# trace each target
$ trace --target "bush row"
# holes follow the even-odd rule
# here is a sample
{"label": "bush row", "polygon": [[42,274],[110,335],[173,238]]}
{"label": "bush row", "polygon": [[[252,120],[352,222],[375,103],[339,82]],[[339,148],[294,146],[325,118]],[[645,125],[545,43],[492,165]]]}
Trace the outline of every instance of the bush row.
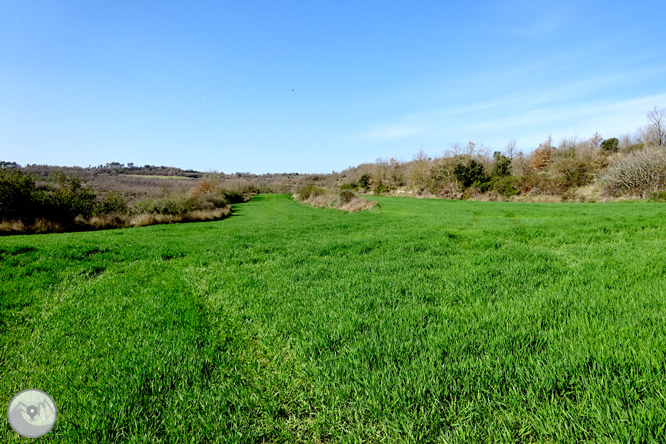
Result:
{"label": "bush row", "polygon": [[[379,194],[389,193],[404,187],[449,198],[476,198],[483,194],[488,193],[505,198],[520,196],[527,198],[540,195],[558,197],[566,201],[579,194],[588,192],[580,188],[596,183],[595,192],[604,197],[616,198],[624,196],[659,200],[666,191],[666,149],[662,147],[638,147],[630,151],[621,153],[614,151],[615,140],[594,151],[574,148],[554,148],[545,144],[535,151],[531,159],[511,158],[496,151],[492,162],[477,155],[466,154],[432,160],[423,160],[420,170],[417,161],[412,165],[413,177],[419,177],[419,187],[401,180],[399,174],[382,172],[379,167],[372,176],[362,175],[366,190]],[[358,180],[341,184],[340,190],[354,192],[364,189]]]}
{"label": "bush row", "polygon": [[205,212],[228,207],[230,203],[245,200],[247,196],[242,190],[209,189],[202,192],[198,185],[189,193],[172,193],[163,195],[156,198],[137,202],[130,207],[123,195],[117,192],[99,192],[90,187],[82,178],[69,174],[54,173],[46,184],[38,184],[35,178],[15,168],[5,167],[0,169],[0,221],[14,221],[26,226],[34,225],[39,220],[42,225],[48,222],[61,226],[69,226],[84,220],[110,215],[125,217],[142,214],[182,216],[195,212]]}

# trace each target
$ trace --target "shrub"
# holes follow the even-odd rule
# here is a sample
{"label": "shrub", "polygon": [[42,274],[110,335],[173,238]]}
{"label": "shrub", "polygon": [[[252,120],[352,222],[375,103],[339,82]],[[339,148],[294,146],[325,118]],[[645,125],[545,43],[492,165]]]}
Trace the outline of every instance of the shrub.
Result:
{"label": "shrub", "polygon": [[208,193],[194,197],[194,201],[196,210],[210,210],[214,209],[223,208],[229,205],[232,201],[226,193]]}
{"label": "shrub", "polygon": [[483,165],[478,161],[467,156],[458,156],[454,161],[452,173],[455,179],[465,188],[472,186],[475,182],[482,183],[487,181],[487,179]]}
{"label": "shrub", "polygon": [[134,207],[134,213],[143,213],[167,215],[184,215],[196,211],[209,211],[227,207],[229,203],[226,199],[226,195],[219,193],[206,193],[206,194],[194,196],[188,196],[184,194],[164,196],[153,200],[138,202]]}
{"label": "shrub", "polygon": [[54,184],[47,189],[43,194],[38,195],[41,202],[42,209],[49,218],[57,222],[67,224],[73,222],[78,215],[86,218],[91,216],[95,208],[96,195],[93,189],[87,186],[85,180],[79,177],[69,174],[56,173],[52,175],[51,179]]}
{"label": "shrub", "polygon": [[619,148],[619,140],[616,138],[605,139],[601,144],[601,149],[606,152],[613,153],[617,152]]}
{"label": "shrub", "polygon": [[479,190],[479,192],[484,193],[491,190],[492,188],[492,182],[486,180],[482,181],[477,180],[472,184],[470,188],[475,188]]}
{"label": "shrub", "polygon": [[666,191],[660,191],[658,192],[654,192],[649,195],[649,199],[655,202],[666,202]]}
{"label": "shrub", "polygon": [[356,196],[354,192],[350,190],[342,190],[340,193],[340,203],[343,205],[348,203],[352,201]]}
{"label": "shrub", "polygon": [[531,173],[520,177],[514,182],[514,186],[516,187],[520,194],[543,194],[560,195],[565,191],[562,184],[562,181],[549,176],[548,174],[532,171]]}
{"label": "shrub", "polygon": [[492,182],[492,189],[504,197],[511,197],[520,193],[515,184],[519,180],[512,176],[508,176],[504,177],[495,178]]}
{"label": "shrub", "polygon": [[353,183],[348,183],[341,185],[340,190],[349,190],[358,191],[358,184],[355,182],[351,182]]}
{"label": "shrub", "polygon": [[358,182],[360,187],[366,190],[368,190],[370,186],[370,181],[371,179],[369,174],[362,174]]}
{"label": "shrub", "polygon": [[[229,189],[225,189],[223,192],[224,199],[230,203],[240,203],[244,202],[250,198],[246,196],[246,193],[240,190]],[[252,194],[251,192],[248,193]]]}
{"label": "shrub", "polygon": [[205,177],[198,180],[195,184],[190,193],[194,196],[205,194],[210,192],[217,186],[216,182],[213,178],[209,177]]}
{"label": "shrub", "polygon": [[108,214],[129,214],[129,209],[125,200],[121,194],[117,192],[109,192],[104,199],[96,204],[93,213],[96,217],[97,216]]}
{"label": "shrub", "polygon": [[299,193],[299,196],[301,200],[306,200],[310,198],[311,197],[316,197],[320,195],[324,194],[324,190],[322,188],[316,187],[312,185],[306,185],[301,188],[301,189]]}
{"label": "shrub", "polygon": [[383,185],[379,185],[374,188],[374,193],[377,194],[383,194],[388,192],[389,190],[389,188],[387,186]]}
{"label": "shrub", "polygon": [[475,186],[471,186],[465,190],[462,195],[462,199],[465,200],[475,199],[479,198],[482,194],[481,190]]}
{"label": "shrub", "polygon": [[652,193],[663,191],[666,187],[666,152],[660,149],[645,149],[638,151],[633,151],[625,157],[608,167],[602,181],[602,191],[606,194],[614,197],[625,195],[645,197]]}
{"label": "shrub", "polygon": [[4,219],[8,220],[13,219],[28,218],[33,216],[34,208],[35,180],[32,176],[26,174],[19,170],[4,167],[0,169],[0,220]]}
{"label": "shrub", "polygon": [[449,194],[449,192],[458,192],[459,184],[456,180],[453,174],[453,161],[449,158],[442,158],[434,161],[430,169],[430,175],[429,179],[430,183],[430,191],[435,194],[440,194],[442,193]]}
{"label": "shrub", "polygon": [[511,175],[511,169],[512,159],[497,152],[496,152],[494,156],[495,162],[491,175],[494,177],[505,177]]}
{"label": "shrub", "polygon": [[215,195],[229,203],[239,203],[247,201],[254,194],[260,191],[267,192],[272,191],[267,187],[263,187],[262,191],[252,183],[245,180],[227,180],[221,175],[217,173],[209,173],[197,181],[190,192],[193,197],[205,195]]}
{"label": "shrub", "polygon": [[134,213],[143,213],[169,215],[173,215],[184,214],[197,209],[197,198],[191,198],[181,195],[174,195],[170,196],[165,196],[153,200],[138,202],[134,207]]}
{"label": "shrub", "polygon": [[590,165],[587,163],[579,159],[567,157],[558,159],[553,165],[553,169],[562,175],[561,182],[562,188],[567,189],[573,187],[580,187],[591,183],[592,179],[590,172]]}

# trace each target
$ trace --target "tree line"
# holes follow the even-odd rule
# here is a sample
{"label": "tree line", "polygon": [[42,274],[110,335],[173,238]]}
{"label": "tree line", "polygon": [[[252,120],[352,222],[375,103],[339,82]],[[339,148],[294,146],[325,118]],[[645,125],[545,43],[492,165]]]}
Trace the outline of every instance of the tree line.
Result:
{"label": "tree line", "polygon": [[[531,152],[526,153],[516,150],[516,140],[509,141],[503,150],[492,150],[470,141],[465,144],[456,143],[440,156],[430,156],[420,149],[410,162],[381,158],[375,161],[328,174],[310,174],[288,173],[259,175],[247,173],[206,173],[170,167],[113,163],[88,168],[35,165],[22,166],[10,161],[0,161],[0,233],[54,231],[75,228],[125,226],[135,225],[139,215],[151,222],[186,220],[198,211],[197,220],[205,219],[206,210],[211,218],[232,203],[245,200],[255,193],[295,193],[315,189],[354,198],[350,193],[407,195],[456,199],[549,201],[589,201],[627,197],[666,201],[666,109],[655,108],[647,113],[648,124],[634,133],[606,139],[596,132],[590,139],[564,138],[556,145],[550,135]],[[178,176],[189,180],[164,180],[158,176]],[[160,215],[151,218],[144,215]]]}
{"label": "tree line", "polygon": [[596,132],[590,139],[581,139],[576,136],[562,139],[557,145],[549,135],[530,153],[518,152],[516,140],[509,141],[503,150],[492,150],[471,141],[465,144],[455,143],[443,155],[431,157],[421,149],[409,162],[382,158],[373,163],[360,165],[341,172],[340,186],[344,189],[381,194],[407,194],[458,199],[474,199],[505,200],[509,199],[530,200],[548,197],[554,200],[582,200],[627,197],[662,199],[666,186],[666,162],[664,156],[666,145],[666,109],[655,108],[647,113],[648,124],[634,133],[616,137],[605,138]]}

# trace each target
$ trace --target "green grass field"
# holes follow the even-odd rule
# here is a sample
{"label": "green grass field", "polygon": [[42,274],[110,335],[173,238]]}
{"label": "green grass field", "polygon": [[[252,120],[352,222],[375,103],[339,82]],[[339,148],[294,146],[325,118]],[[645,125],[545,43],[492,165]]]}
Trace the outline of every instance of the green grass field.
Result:
{"label": "green grass field", "polygon": [[[42,442],[207,442],[458,442],[666,442],[666,204],[533,204],[377,198],[382,208],[354,214],[311,208],[277,195],[258,195],[249,203],[234,206],[234,216],[222,221],[91,232],[7,237],[0,238],[0,404],[4,406],[22,388],[39,388],[53,395],[59,409],[59,421]],[[0,442],[20,442],[5,420],[0,422]]]}

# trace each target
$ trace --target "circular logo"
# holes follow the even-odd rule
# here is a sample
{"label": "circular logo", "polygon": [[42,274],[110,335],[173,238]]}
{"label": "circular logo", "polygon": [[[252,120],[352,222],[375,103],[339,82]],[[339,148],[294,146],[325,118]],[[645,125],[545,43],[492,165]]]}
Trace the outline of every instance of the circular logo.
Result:
{"label": "circular logo", "polygon": [[35,438],[43,436],[53,428],[57,418],[57,409],[54,401],[46,392],[35,389],[28,389],[22,391],[13,397],[9,404],[7,412],[9,424],[19,435],[29,438]]}

